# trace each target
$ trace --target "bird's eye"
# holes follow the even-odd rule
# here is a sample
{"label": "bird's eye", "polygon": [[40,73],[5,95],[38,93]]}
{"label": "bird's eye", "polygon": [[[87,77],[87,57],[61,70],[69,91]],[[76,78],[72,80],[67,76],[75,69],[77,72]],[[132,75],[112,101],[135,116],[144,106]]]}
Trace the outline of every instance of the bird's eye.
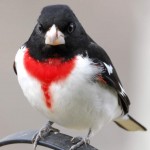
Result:
{"label": "bird's eye", "polygon": [[75,28],[75,24],[73,23],[71,23],[69,24],[67,29],[68,33],[70,33],[74,32]]}
{"label": "bird's eye", "polygon": [[39,31],[43,32],[44,30],[44,29],[42,24],[39,24]]}

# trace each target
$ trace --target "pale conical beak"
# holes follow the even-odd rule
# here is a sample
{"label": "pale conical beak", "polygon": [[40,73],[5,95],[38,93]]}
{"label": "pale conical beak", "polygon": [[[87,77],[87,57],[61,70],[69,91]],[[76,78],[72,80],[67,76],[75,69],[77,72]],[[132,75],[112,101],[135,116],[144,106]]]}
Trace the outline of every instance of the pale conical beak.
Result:
{"label": "pale conical beak", "polygon": [[64,34],[59,30],[58,29],[55,25],[55,24],[46,32],[45,37],[45,44],[56,46],[57,45],[65,44]]}

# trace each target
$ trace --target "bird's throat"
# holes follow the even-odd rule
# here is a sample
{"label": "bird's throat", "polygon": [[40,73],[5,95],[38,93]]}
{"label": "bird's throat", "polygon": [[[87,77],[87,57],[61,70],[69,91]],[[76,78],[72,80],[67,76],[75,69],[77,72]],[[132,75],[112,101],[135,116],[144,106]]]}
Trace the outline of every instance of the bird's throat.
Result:
{"label": "bird's throat", "polygon": [[[46,106],[49,108],[52,108],[52,102],[53,104],[52,95],[50,92],[50,85],[53,83],[61,81],[66,79],[70,74],[74,68],[75,67],[75,63],[76,57],[73,58],[67,61],[62,61],[62,59],[60,58],[52,58],[45,60],[47,61],[42,61],[42,62],[37,60],[30,56],[29,51],[28,49],[27,49],[24,56],[24,65],[27,71],[32,77],[36,78],[36,80],[40,81],[41,87],[42,92],[43,90],[43,94]],[[32,90],[31,88],[30,90]]]}

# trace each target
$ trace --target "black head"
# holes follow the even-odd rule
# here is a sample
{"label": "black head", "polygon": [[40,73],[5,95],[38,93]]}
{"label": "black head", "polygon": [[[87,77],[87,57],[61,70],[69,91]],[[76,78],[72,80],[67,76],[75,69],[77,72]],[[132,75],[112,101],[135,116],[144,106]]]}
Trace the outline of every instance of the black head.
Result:
{"label": "black head", "polygon": [[26,45],[29,49],[31,56],[41,61],[50,58],[55,57],[59,57],[70,58],[85,49],[85,46],[89,41],[88,37],[82,26],[76,17],[73,12],[68,6],[64,5],[51,5],[53,6],[48,6],[44,8],[43,9],[40,16],[39,17],[36,25],[33,32],[30,37],[26,44]]}

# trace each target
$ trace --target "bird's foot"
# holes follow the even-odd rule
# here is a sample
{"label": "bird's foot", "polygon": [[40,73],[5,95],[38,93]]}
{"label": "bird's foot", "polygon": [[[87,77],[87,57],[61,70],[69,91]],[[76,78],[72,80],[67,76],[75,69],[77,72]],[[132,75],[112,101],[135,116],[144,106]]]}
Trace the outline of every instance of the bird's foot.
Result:
{"label": "bird's foot", "polygon": [[71,142],[75,145],[71,146],[72,147],[68,150],[75,150],[84,144],[87,145],[85,144],[90,144],[90,141],[88,137],[86,138],[78,137],[74,137],[76,138],[72,138]]}
{"label": "bird's foot", "polygon": [[36,133],[32,139],[32,143],[34,144],[34,150],[36,150],[37,144],[40,139],[43,139],[51,133],[56,133],[54,134],[59,133],[59,130],[55,128],[52,127],[53,122],[48,121],[48,123],[44,126]]}

